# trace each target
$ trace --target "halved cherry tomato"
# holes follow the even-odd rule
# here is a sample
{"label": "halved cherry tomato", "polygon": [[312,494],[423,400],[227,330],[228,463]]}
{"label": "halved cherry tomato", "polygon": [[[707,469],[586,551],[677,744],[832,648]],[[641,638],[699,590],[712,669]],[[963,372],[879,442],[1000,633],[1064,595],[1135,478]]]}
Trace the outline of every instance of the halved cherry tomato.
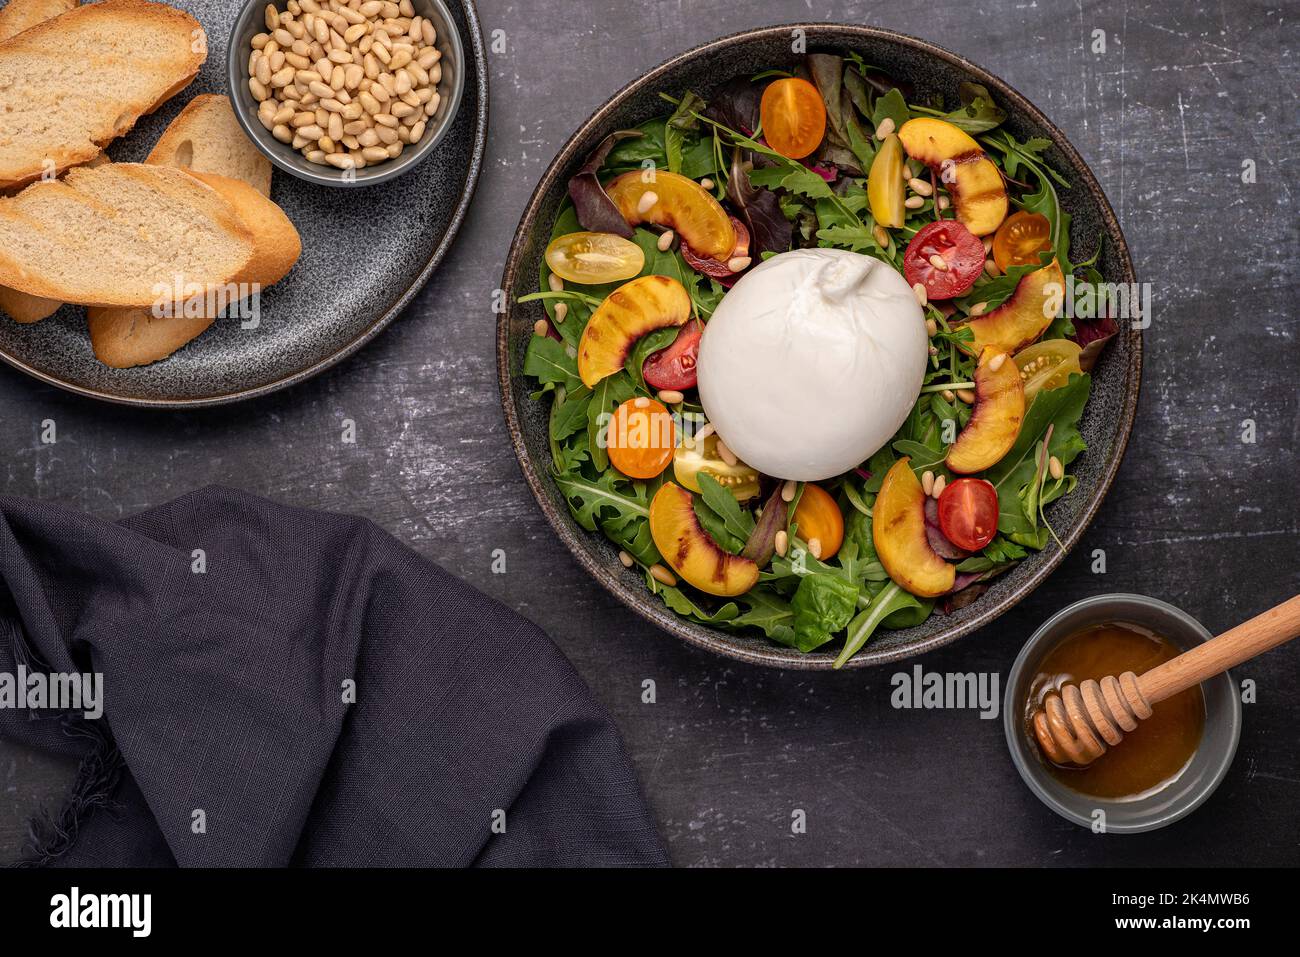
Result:
{"label": "halved cherry tomato", "polygon": [[996,265],[1004,272],[1011,266],[1018,265],[1039,264],[1039,252],[1047,250],[1051,247],[1051,229],[1049,220],[1043,215],[1021,210],[1009,216],[996,231],[992,245],[992,253]]}
{"label": "halved cherry tomato", "polygon": [[1070,374],[1078,374],[1082,372],[1080,361],[1082,350],[1079,345],[1065,338],[1039,341],[1015,354],[1014,359],[1023,383],[1026,402],[1030,402],[1039,391],[1048,391],[1067,385]]}
{"label": "halved cherry tomato", "polygon": [[891,228],[903,226],[906,214],[905,201],[905,180],[903,175],[905,156],[898,134],[890,133],[884,139],[872,163],[868,177],[868,197],[871,214],[882,227]]}
{"label": "halved cherry tomato", "polygon": [[[923,284],[930,300],[943,300],[960,296],[972,287],[984,268],[984,249],[981,241],[962,224],[954,220],[941,220],[922,227],[911,240],[904,254],[904,274],[909,285]],[[934,255],[944,260],[945,268],[939,268],[931,262]]]}
{"label": "halved cherry tomato", "polygon": [[698,477],[699,473],[707,473],[741,502],[757,497],[760,493],[759,475],[756,470],[738,461],[733,465],[727,463],[717,452],[717,436],[712,434],[700,442],[685,438],[674,454],[674,474],[678,483],[693,492],[700,493],[701,489]]}
{"label": "halved cherry tomato", "polygon": [[808,156],[815,151],[825,135],[827,117],[824,102],[816,87],[808,81],[800,78],[790,77],[776,80],[766,87],[761,100],[760,115],[764,138],[775,151],[788,158],[798,159]]}
{"label": "halved cherry tomato", "polygon": [[946,486],[938,499],[938,512],[940,528],[949,541],[964,550],[974,552],[987,546],[997,532],[999,506],[996,488],[986,480],[966,477],[955,480]]}
{"label": "halved cherry tomato", "polygon": [[702,257],[696,254],[685,240],[681,240],[680,249],[683,258],[691,268],[711,278],[724,279],[738,275],[729,267],[729,262],[736,257],[749,257],[750,234],[745,224],[732,215],[730,220],[736,235],[736,243],[729,255],[723,261],[707,257]]}
{"label": "halved cherry tomato", "polygon": [[675,339],[670,345],[651,354],[643,363],[642,373],[647,385],[656,390],[666,389],[679,391],[697,386],[697,367],[699,347],[704,327],[702,322],[697,319],[687,322],[679,331]]}
{"label": "halved cherry tomato", "polygon": [[644,252],[637,244],[612,233],[581,231],[558,236],[547,246],[545,259],[552,272],[564,280],[582,284],[592,285],[623,281],[638,276],[644,267]]}
{"label": "halved cherry tomato", "polygon": [[807,543],[817,540],[820,546],[818,558],[824,562],[837,553],[843,541],[844,531],[843,515],[833,497],[818,485],[806,482],[794,513],[793,520],[797,525],[797,533]]}
{"label": "halved cherry tomato", "polygon": [[659,475],[673,459],[675,444],[675,424],[670,413],[661,403],[644,397],[638,397],[623,402],[610,419],[606,434],[606,446],[611,462],[618,471],[631,478],[648,479]]}

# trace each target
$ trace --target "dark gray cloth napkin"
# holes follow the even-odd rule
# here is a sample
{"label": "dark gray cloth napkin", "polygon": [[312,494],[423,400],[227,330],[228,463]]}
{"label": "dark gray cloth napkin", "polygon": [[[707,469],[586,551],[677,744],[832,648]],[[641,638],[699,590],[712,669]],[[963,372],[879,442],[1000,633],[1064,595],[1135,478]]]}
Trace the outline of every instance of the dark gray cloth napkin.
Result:
{"label": "dark gray cloth napkin", "polygon": [[[540,629],[444,572],[364,519],[283,506],[232,489],[208,488],[115,524],[45,503],[0,497],[0,672],[103,673],[103,718],[0,707],[0,736],[83,759],[68,805],[36,828],[29,862],[81,866],[663,865],[668,862],[615,726],[565,659]],[[349,682],[355,682],[355,703],[344,703]]]}

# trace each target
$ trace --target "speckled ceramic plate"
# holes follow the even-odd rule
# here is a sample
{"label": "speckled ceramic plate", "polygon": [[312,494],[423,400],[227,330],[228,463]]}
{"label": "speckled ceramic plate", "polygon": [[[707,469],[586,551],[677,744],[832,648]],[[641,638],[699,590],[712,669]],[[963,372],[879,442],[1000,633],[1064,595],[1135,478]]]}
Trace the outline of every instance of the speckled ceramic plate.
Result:
{"label": "speckled ceramic plate", "polygon": [[[425,283],[450,246],[470,202],[481,165],[487,130],[488,85],[478,15],[472,0],[451,0],[448,5],[457,24],[466,56],[463,98],[449,131],[428,158],[401,177],[389,183],[345,189],[314,185],[275,170],[271,195],[292,220],[302,237],[302,257],[288,277],[262,294],[259,328],[246,330],[237,322],[218,321],[204,334],[164,361],[133,369],[117,370],[102,366],[92,353],[83,309],[67,306],[39,324],[23,326],[0,314],[0,359],[44,381],[91,397],[126,404],[167,407],[213,405],[245,399],[290,386],[323,371],[359,349],[392,321]],[[186,102],[198,93],[226,93],[226,40],[241,4],[227,0],[168,0],[196,17],[208,33],[209,56],[196,81],[108,149],[114,161],[141,161]]]}
{"label": "speckled ceramic plate", "polygon": [[[580,529],[550,477],[551,460],[547,437],[547,405],[528,398],[533,387],[522,373],[525,349],[535,321],[544,314],[539,303],[516,304],[513,299],[535,291],[540,263],[553,220],[566,194],[567,181],[598,142],[612,130],[634,126],[666,111],[658,93],[691,90],[707,97],[730,78],[793,65],[791,31],[803,30],[811,51],[857,51],[868,62],[914,84],[918,96],[939,94],[956,103],[958,84],[967,80],[985,84],[1009,115],[1006,126],[1016,137],[1046,136],[1054,143],[1046,152],[1047,161],[1075,186],[1061,192],[1061,204],[1072,216],[1072,248],[1090,253],[1105,238],[1098,266],[1107,282],[1135,282],[1132,263],[1117,219],[1095,177],[1062,132],[1019,92],[978,66],[932,43],[882,29],[828,24],[799,24],[764,28],[717,40],[675,57],[615,94],[576,132],[547,171],[529,202],[508,259],[502,287],[511,294],[510,305],[497,324],[499,380],[507,422],[523,472],[549,521],[583,567],[633,611],[692,644],[747,662],[796,669],[830,669],[836,652],[804,654],[770,642],[760,632],[735,634],[693,624],[675,615],[646,590],[641,573],[621,567],[615,547],[602,536]],[[1141,334],[1127,328],[1109,345],[1095,369],[1092,393],[1080,426],[1089,450],[1075,462],[1079,484],[1073,493],[1048,507],[1048,517],[1067,549],[1074,546],[1096,513],[1117,471],[1135,418],[1141,369]],[[899,660],[937,648],[992,622],[1041,583],[1064,556],[1062,550],[1048,546],[996,580],[979,600],[949,616],[936,614],[917,628],[878,632],[848,666],[859,667]]]}

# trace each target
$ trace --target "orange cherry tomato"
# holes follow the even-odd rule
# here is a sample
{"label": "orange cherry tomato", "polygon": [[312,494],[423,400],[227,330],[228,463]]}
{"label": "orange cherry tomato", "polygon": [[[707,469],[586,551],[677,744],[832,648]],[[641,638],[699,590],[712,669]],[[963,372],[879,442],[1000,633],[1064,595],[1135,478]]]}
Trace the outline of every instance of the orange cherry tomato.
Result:
{"label": "orange cherry tomato", "polygon": [[648,479],[659,475],[672,462],[676,445],[675,424],[667,408],[659,402],[642,396],[623,402],[610,419],[606,434],[606,446],[611,462],[618,471],[631,478]]}
{"label": "orange cherry tomato", "polygon": [[815,151],[825,135],[827,117],[824,103],[816,87],[806,80],[794,77],[777,79],[767,87],[761,99],[760,114],[763,136],[774,150],[787,158],[798,159],[808,156]]}
{"label": "orange cherry tomato", "polygon": [[1037,264],[1039,260],[1039,253],[1051,248],[1051,233],[1050,224],[1046,216],[1021,210],[1009,216],[996,231],[992,246],[993,257],[997,266],[1004,272],[1011,266]]}
{"label": "orange cherry tomato", "polygon": [[807,543],[817,540],[820,545],[820,555],[814,556],[824,561],[834,556],[842,545],[844,533],[843,515],[833,497],[818,485],[806,482],[794,513],[793,519],[797,526],[797,534]]}

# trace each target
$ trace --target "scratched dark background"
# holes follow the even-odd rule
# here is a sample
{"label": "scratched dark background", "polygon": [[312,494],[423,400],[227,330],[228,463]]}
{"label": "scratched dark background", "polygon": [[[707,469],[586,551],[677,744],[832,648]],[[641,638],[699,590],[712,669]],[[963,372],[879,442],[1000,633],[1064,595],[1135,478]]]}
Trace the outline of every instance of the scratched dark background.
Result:
{"label": "scratched dark background", "polygon": [[[535,181],[569,133],[613,91],[680,49],[750,26],[818,19],[879,25],[930,38],[998,73],[1048,112],[1092,165],[1122,220],[1141,278],[1155,283],[1155,322],[1146,333],[1142,409],[1119,479],[1084,542],[1037,593],[991,627],[921,660],[926,669],[1005,672],[1028,633],[1051,612],[1081,596],[1132,590],[1171,601],[1220,631],[1300,590],[1297,486],[1296,212],[1288,167],[1297,151],[1295,7],[1259,2],[915,2],[483,0],[484,32],[503,31],[504,51],[490,54],[492,138],[476,202],[454,251],[402,319],[352,361],[292,391],[235,407],[181,414],[118,409],[69,396],[0,366],[0,492],[56,501],[112,520],[209,483],[225,483],[294,504],[361,513],[545,627],[617,719],[677,865],[1294,865],[1300,858],[1299,642],[1239,670],[1259,683],[1234,767],[1216,795],[1189,819],[1153,835],[1096,837],[1053,816],[1020,782],[1006,751],[1001,724],[966,712],[897,712],[888,705],[890,668],[838,675],[776,672],[730,663],[685,646],[640,621],[592,584],[557,542],[524,485],[505,435],[495,383],[491,298],[515,224]],[[72,768],[41,755],[0,743],[0,859],[18,854],[31,811],[58,803]],[[39,444],[42,420],[56,420],[58,443]],[[807,834],[791,834],[792,810],[807,811]],[[357,444],[340,442],[343,419],[357,422]],[[1107,573],[1090,572],[1092,550],[1106,550]],[[506,551],[507,574],[491,573],[491,552]],[[657,682],[657,703],[640,702],[645,678]],[[1093,30],[1105,31],[1105,53],[1092,53]],[[1257,182],[1242,183],[1243,161],[1253,160]],[[1241,441],[1245,419],[1258,430],[1254,444]]]}

